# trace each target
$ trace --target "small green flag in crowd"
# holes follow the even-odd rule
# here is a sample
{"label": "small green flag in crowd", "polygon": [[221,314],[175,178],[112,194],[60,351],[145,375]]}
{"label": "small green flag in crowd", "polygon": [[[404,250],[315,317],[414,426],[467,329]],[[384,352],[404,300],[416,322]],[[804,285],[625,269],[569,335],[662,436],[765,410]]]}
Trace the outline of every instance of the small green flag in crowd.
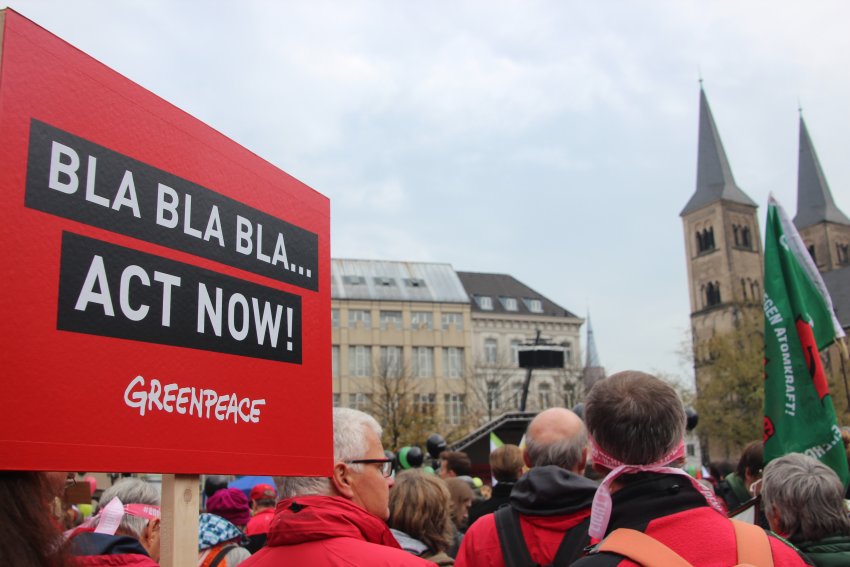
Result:
{"label": "small green flag in crowd", "polygon": [[823,365],[819,353],[844,334],[834,314],[831,300],[822,279],[799,234],[778,202],[771,195],[768,206],[766,233],[764,277],[765,352],[764,463],[791,452],[804,453],[816,458],[832,468],[846,486],[850,477],[847,461]]}

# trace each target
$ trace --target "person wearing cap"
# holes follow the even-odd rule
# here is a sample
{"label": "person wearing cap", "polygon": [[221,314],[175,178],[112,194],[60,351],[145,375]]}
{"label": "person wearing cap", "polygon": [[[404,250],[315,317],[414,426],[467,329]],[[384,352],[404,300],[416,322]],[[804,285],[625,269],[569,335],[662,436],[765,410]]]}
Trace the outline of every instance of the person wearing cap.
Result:
{"label": "person wearing cap", "polygon": [[[577,414],[564,408],[550,408],[539,413],[530,423],[526,432],[526,443],[522,457],[529,471],[517,480],[510,494],[509,505],[489,514],[481,516],[466,532],[455,562],[456,567],[502,567],[507,564],[506,555],[515,560],[519,556],[527,557],[527,562],[541,565],[552,564],[562,545],[566,542],[563,565],[580,556],[589,542],[586,531],[592,499],[597,487],[596,483],[582,476],[587,458],[587,431]],[[507,541],[518,541],[524,544],[520,550],[507,545]],[[515,539],[509,536],[518,532]]]}
{"label": "person wearing cap", "polygon": [[281,477],[277,482],[281,499],[278,503],[268,536],[267,545],[244,563],[244,567],[276,567],[282,565],[302,565],[317,567],[344,565],[353,566],[396,567],[435,565],[402,550],[386,524],[389,514],[389,491],[394,482],[391,476],[393,460],[385,456],[381,440],[382,429],[374,418],[362,412],[347,408],[333,408],[333,465],[330,477]]}
{"label": "person wearing cap", "polygon": [[[645,564],[649,566],[671,564],[661,555],[672,557],[671,552],[695,567],[755,562],[740,559],[755,551],[772,560],[775,566],[802,566],[807,564],[794,548],[751,524],[734,525],[725,515],[722,503],[711,490],[679,468],[684,462],[685,411],[679,396],[671,386],[652,375],[635,371],[625,371],[596,382],[585,400],[585,418],[589,432],[594,469],[605,476],[594,498],[589,533],[594,541],[603,540],[589,554],[573,565],[581,567]],[[654,547],[651,561],[647,562],[634,557],[636,553],[650,548],[634,542],[651,543]],[[629,545],[620,546],[618,552],[611,551],[618,536],[629,537]],[[743,529],[747,537],[738,537],[735,532]]]}
{"label": "person wearing cap", "polygon": [[250,494],[252,517],[249,521],[245,529],[245,534],[249,537],[249,542],[246,547],[253,553],[257,551],[265,545],[270,525],[274,515],[275,506],[277,494],[275,488],[268,484],[262,483],[254,486]]}
{"label": "person wearing cap", "polygon": [[111,566],[154,567],[158,565],[160,554],[160,496],[157,488],[137,478],[124,478],[105,490],[101,496],[101,506],[99,512],[69,534],[72,551],[79,565],[90,567]]}
{"label": "person wearing cap", "polygon": [[199,556],[198,567],[235,567],[251,556],[249,551],[241,546],[248,541],[243,532],[232,523],[221,516],[209,513],[204,513],[199,516]]}

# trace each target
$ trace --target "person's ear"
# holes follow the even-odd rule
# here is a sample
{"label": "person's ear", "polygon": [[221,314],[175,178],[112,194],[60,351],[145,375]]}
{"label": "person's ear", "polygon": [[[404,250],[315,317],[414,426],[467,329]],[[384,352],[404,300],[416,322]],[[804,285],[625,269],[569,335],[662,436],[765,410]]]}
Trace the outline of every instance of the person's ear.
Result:
{"label": "person's ear", "polygon": [[532,468],[532,464],[529,457],[527,449],[523,449],[523,453],[522,453],[525,466],[530,469]]}
{"label": "person's ear", "polygon": [[160,525],[161,523],[159,519],[152,519],[148,521],[143,533],[143,547],[150,550],[157,543],[160,537]]}
{"label": "person's ear", "polygon": [[352,471],[345,463],[339,462],[335,462],[333,472],[330,478],[331,484],[335,492],[339,495],[351,500],[354,496],[352,484]]}
{"label": "person's ear", "polygon": [[574,471],[578,474],[583,476],[585,472],[587,462],[588,450],[586,446],[582,451],[581,456]]}

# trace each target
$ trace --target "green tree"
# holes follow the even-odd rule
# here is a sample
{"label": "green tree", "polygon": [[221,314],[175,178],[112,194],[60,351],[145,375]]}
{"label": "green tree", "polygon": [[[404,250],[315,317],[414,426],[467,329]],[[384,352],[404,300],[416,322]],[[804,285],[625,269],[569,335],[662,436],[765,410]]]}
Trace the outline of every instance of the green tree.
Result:
{"label": "green tree", "polygon": [[707,340],[695,341],[697,380],[696,408],[699,414],[698,431],[702,440],[710,445],[713,457],[724,456],[728,459],[734,457],[746,443],[762,438],[763,426],[764,382],[764,364],[763,320],[760,311],[751,307],[736,310],[732,329],[725,332],[717,332]]}

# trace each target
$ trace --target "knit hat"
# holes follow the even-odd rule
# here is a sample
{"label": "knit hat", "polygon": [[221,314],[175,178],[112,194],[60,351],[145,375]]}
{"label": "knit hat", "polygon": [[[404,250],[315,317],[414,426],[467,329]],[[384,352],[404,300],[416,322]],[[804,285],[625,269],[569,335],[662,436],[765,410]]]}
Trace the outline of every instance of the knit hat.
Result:
{"label": "knit hat", "polygon": [[254,486],[250,493],[250,498],[252,501],[259,500],[275,500],[277,495],[275,488],[268,484],[262,483]]}
{"label": "knit hat", "polygon": [[241,490],[233,488],[226,488],[218,491],[211,496],[207,501],[206,508],[209,513],[218,515],[237,526],[245,526],[251,518],[251,514],[249,502],[246,495]]}
{"label": "knit hat", "polygon": [[219,516],[208,513],[202,513],[199,518],[199,551],[210,548],[220,543],[226,542],[234,540],[235,543],[245,543],[245,536],[239,529],[230,522]]}

